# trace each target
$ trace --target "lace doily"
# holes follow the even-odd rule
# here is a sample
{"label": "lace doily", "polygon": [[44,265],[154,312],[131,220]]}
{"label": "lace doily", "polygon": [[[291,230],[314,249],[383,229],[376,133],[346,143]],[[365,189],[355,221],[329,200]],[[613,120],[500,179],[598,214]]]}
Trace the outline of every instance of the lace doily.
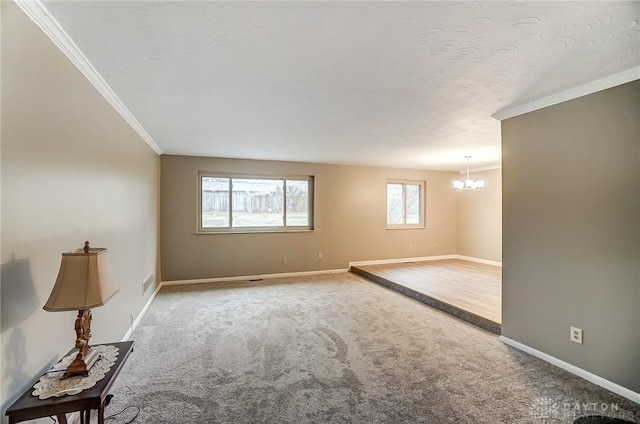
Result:
{"label": "lace doily", "polygon": [[39,381],[33,387],[35,390],[31,393],[41,399],[46,399],[52,397],[59,397],[65,395],[75,395],[86,389],[93,387],[99,380],[101,380],[114,364],[120,352],[116,346],[101,345],[91,347],[99,353],[99,358],[91,368],[88,376],[75,376],[63,380],[61,378],[68,365],[72,362],[77,353],[73,352],[61,360],[50,370],[41,377]]}

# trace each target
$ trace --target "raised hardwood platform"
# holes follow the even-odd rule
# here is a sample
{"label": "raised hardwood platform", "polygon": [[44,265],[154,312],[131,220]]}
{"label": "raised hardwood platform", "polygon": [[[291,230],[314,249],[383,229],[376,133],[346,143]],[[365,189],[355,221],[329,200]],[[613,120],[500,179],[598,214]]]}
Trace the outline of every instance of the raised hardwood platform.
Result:
{"label": "raised hardwood platform", "polygon": [[501,334],[501,309],[502,267],[457,259],[440,260],[389,264],[352,266],[351,271],[379,284],[385,286],[496,334]]}

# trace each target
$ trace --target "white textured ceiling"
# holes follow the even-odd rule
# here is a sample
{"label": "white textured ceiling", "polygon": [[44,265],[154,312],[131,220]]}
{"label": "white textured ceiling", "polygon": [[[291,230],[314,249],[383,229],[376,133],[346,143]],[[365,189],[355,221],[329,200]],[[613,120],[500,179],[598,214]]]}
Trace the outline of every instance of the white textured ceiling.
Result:
{"label": "white textured ceiling", "polygon": [[44,5],[164,153],[171,154],[356,164],[442,170],[464,169],[466,154],[473,155],[472,167],[492,166],[500,162],[500,123],[490,115],[506,107],[518,105],[640,66],[640,2],[259,2],[230,2],[44,1]]}

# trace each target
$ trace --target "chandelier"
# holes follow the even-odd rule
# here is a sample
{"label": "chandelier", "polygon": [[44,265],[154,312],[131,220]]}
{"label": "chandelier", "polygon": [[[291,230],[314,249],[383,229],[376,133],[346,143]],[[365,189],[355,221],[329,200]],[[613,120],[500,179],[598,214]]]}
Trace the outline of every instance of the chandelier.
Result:
{"label": "chandelier", "polygon": [[467,161],[466,178],[464,181],[453,181],[453,186],[456,191],[474,191],[479,190],[483,188],[485,184],[485,180],[474,180],[470,179],[469,174],[469,161],[471,157],[470,155],[465,156]]}

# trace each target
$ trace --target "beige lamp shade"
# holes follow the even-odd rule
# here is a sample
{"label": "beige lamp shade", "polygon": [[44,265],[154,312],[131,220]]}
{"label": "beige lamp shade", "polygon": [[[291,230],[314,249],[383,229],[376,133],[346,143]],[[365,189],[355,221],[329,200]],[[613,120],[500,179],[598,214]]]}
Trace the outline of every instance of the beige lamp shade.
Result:
{"label": "beige lamp shade", "polygon": [[86,250],[80,249],[76,251],[62,254],[62,260],[58,276],[49,298],[44,306],[46,311],[64,311],[89,309],[103,305],[111,299],[119,291],[115,283],[108,261],[107,248],[91,248]]}

